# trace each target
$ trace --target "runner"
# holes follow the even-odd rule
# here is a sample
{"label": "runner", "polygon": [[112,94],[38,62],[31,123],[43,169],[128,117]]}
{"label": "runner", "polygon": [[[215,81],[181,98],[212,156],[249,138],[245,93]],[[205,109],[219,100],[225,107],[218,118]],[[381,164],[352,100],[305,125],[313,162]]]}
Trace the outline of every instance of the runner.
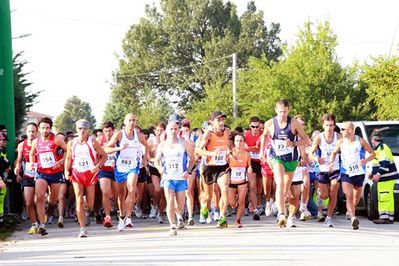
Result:
{"label": "runner", "polygon": [[[88,236],[86,229],[85,214],[94,207],[95,185],[97,181],[97,175],[101,165],[102,167],[107,159],[107,155],[100,145],[90,134],[88,121],[84,119],[81,119],[76,122],[76,129],[78,136],[68,143],[65,166],[65,176],[69,178],[70,175],[75,194],[76,202],[76,212],[80,226],[79,238]],[[101,159],[97,162],[96,155],[98,154]],[[85,202],[87,210],[85,213]],[[69,172],[72,167],[72,173]],[[84,196],[86,196],[86,201],[84,200]]]}
{"label": "runner", "polygon": [[[105,216],[103,224],[107,228],[111,228],[113,225],[111,215],[111,199],[116,196],[117,192],[117,187],[115,181],[114,172],[114,168],[116,157],[116,151],[111,151],[107,155],[107,159],[103,166],[100,169],[98,175],[100,186],[102,193],[102,205],[104,210]],[[110,121],[106,121],[103,125],[102,129],[103,135],[97,138],[97,140],[103,148],[107,147],[108,142],[109,142],[113,135],[115,130],[115,125]],[[107,149],[112,150],[113,146]]]}
{"label": "runner", "polygon": [[155,136],[149,138],[148,142],[149,148],[149,168],[152,186],[154,187],[152,195],[152,204],[149,217],[152,218],[157,218],[158,223],[164,223],[163,214],[166,204],[166,200],[164,194],[160,185],[161,176],[154,164],[155,159],[157,152],[158,145],[161,143],[160,137],[166,129],[166,125],[161,122],[156,127],[155,132]]}
{"label": "runner", "polygon": [[[355,206],[359,203],[364,179],[365,177],[365,172],[364,168],[366,164],[374,159],[375,153],[369,144],[362,138],[354,134],[354,126],[352,122],[345,122],[341,128],[342,138],[338,140],[335,148],[332,152],[329,161],[330,173],[334,168],[335,159],[339,151],[341,152],[342,168],[341,178],[343,190],[346,198],[346,204],[352,227],[356,231],[359,227],[359,221],[355,215]],[[370,154],[365,159],[365,151],[366,151]]]}
{"label": "runner", "polygon": [[261,160],[261,167],[262,179],[263,189],[266,201],[265,214],[266,216],[270,216],[272,213],[272,206],[276,204],[274,204],[275,192],[274,194],[275,188],[274,175],[272,170],[271,165],[270,159],[268,155],[270,152],[271,144],[271,140],[270,135],[268,135],[265,142],[266,142],[264,151],[263,152],[263,160]]}
{"label": "runner", "polygon": [[[187,169],[191,169],[194,165],[194,158],[193,147],[188,142],[181,138],[178,138],[179,128],[178,124],[174,122],[169,122],[166,130],[167,136],[166,141],[163,141],[158,149],[155,162],[156,167],[162,176],[162,180],[161,183],[164,190],[167,203],[167,215],[171,227],[169,233],[170,236],[177,235],[177,228],[181,229],[184,228],[182,213],[185,202],[185,192],[188,186],[187,181],[188,176],[193,173]],[[178,223],[176,225],[176,214]]]}
{"label": "runner", "polygon": [[[141,143],[140,144],[139,154],[140,162],[140,170],[138,178],[137,189],[137,194],[136,203],[134,209],[135,214],[137,218],[141,219],[145,219],[147,218],[145,214],[143,213],[142,208],[142,202],[144,195],[144,191],[148,181],[146,181],[150,178],[149,175],[150,174],[147,167],[144,167],[144,155],[146,154],[146,150],[145,146]],[[149,136],[149,131],[146,129],[140,130],[137,126],[137,130],[139,130],[144,137],[146,141],[148,140]]]}
{"label": "runner", "polygon": [[[118,194],[119,216],[118,230],[121,231],[125,229],[125,227],[133,227],[133,224],[131,220],[132,211],[136,200],[137,184],[140,162],[139,154],[140,144],[141,143],[147,148],[149,147],[143,135],[136,130],[136,122],[137,120],[135,115],[130,113],[125,116],[124,121],[124,127],[122,130],[115,132],[111,139],[107,145],[106,152],[114,152],[116,148],[113,148],[115,145],[119,147],[116,157],[117,157],[114,172],[115,178],[118,185]],[[144,166],[148,165],[146,159],[148,150],[146,149]],[[126,196],[126,187],[128,195]]]}
{"label": "runner", "polygon": [[259,220],[262,212],[261,198],[262,192],[262,177],[260,159],[260,137],[262,133],[260,130],[260,119],[257,117],[250,117],[250,131],[246,133],[245,137],[246,149],[250,153],[252,170],[254,172],[248,173],[249,185],[249,198],[251,203],[254,210],[253,220]]}
{"label": "runner", "polygon": [[223,228],[227,227],[227,221],[225,216],[228,204],[228,197],[227,193],[229,184],[229,179],[227,174],[228,164],[226,158],[230,151],[229,146],[229,140],[230,130],[226,129],[224,125],[225,121],[226,115],[219,111],[216,111],[211,114],[212,127],[205,132],[201,139],[199,146],[195,151],[200,155],[206,157],[203,169],[203,191],[201,201],[201,215],[207,220],[209,213],[208,205],[210,202],[214,183],[218,184],[221,191],[221,198],[219,203],[220,217],[218,223],[218,228]]}
{"label": "runner", "polygon": [[338,141],[341,137],[340,133],[334,132],[335,124],[335,114],[324,114],[322,117],[323,129],[325,130],[314,138],[309,154],[310,159],[316,161],[318,164],[320,173],[317,174],[318,186],[320,193],[319,197],[323,200],[329,198],[329,201],[326,220],[324,221],[324,225],[328,227],[333,227],[332,219],[332,215],[336,206],[339,186],[340,174],[340,169],[339,158],[337,155],[332,163],[332,168],[330,168],[330,162],[329,160],[332,152],[335,148]]}
{"label": "runner", "polygon": [[64,179],[62,166],[64,159],[57,151],[59,147],[66,152],[66,143],[55,136],[51,131],[53,122],[50,118],[44,117],[38,123],[40,135],[37,139],[33,140],[29,156],[30,160],[28,167],[29,172],[33,170],[36,161],[38,162],[37,175],[35,184],[36,200],[36,209],[40,224],[38,232],[43,236],[47,234],[45,227],[46,220],[45,209],[45,196],[48,186],[50,191],[49,200],[49,209],[54,209],[59,195],[60,184]]}
{"label": "runner", "polygon": [[235,225],[239,228],[244,227],[241,223],[241,217],[243,216],[245,205],[245,200],[247,192],[247,174],[252,173],[251,161],[251,157],[249,152],[244,149],[245,138],[243,134],[237,133],[234,138],[234,147],[228,158],[229,160],[229,173],[230,181],[228,193],[229,193],[229,203],[232,208],[237,208],[236,218]]}
{"label": "runner", "polygon": [[[66,194],[68,190],[68,186],[70,185],[69,181],[67,181],[64,175],[63,178],[60,183],[60,187],[58,197],[58,205],[59,215],[57,225],[60,229],[64,227],[64,220],[66,205]],[[48,212],[49,216],[48,221],[49,224],[52,224],[54,220],[54,216],[53,214],[54,210],[49,210]],[[66,144],[65,139],[65,135],[62,133],[57,133],[55,138],[58,138]],[[60,157],[64,157],[64,150],[61,148],[57,148],[57,153]]]}
{"label": "runner", "polygon": [[[276,203],[279,215],[278,218],[278,224],[281,228],[286,226],[286,218],[284,210],[284,205],[290,198],[290,193],[291,183],[298,161],[298,153],[295,147],[306,145],[310,140],[297,120],[293,119],[288,115],[289,109],[289,104],[287,100],[280,100],[276,102],[275,111],[277,116],[267,121],[265,127],[261,140],[261,150],[265,150],[265,141],[268,134],[272,137],[270,154],[276,186]],[[295,141],[297,134],[301,140]],[[264,159],[264,153],[261,154],[261,159]]]}
{"label": "runner", "polygon": [[[32,145],[33,140],[37,138],[38,128],[36,124],[32,122],[27,124],[26,133],[27,139],[20,143],[17,148],[18,156],[17,154],[16,165],[14,171],[17,178],[17,182],[21,183],[22,188],[24,197],[26,210],[32,225],[27,234],[34,234],[38,232],[39,225],[38,225],[35,207],[35,182],[37,166],[37,162],[36,160],[32,171],[28,171],[27,163],[29,163],[29,155]],[[21,169],[23,174],[21,179]]]}

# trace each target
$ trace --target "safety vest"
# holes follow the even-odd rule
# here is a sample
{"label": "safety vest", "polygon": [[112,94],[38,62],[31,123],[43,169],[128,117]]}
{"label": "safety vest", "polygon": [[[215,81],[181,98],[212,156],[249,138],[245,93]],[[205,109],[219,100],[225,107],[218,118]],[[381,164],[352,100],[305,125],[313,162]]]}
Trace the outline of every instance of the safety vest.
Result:
{"label": "safety vest", "polygon": [[372,163],[373,166],[372,173],[374,175],[378,173],[381,175],[380,181],[384,181],[393,180],[399,178],[399,174],[398,174],[397,170],[391,150],[386,144],[382,142],[376,147],[375,152],[375,158]]}

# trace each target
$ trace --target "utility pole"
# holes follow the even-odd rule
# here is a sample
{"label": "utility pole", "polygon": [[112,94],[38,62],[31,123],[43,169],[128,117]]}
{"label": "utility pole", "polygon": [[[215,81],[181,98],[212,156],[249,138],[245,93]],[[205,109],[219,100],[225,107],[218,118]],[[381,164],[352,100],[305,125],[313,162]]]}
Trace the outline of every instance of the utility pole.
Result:
{"label": "utility pole", "polygon": [[0,76],[0,124],[6,125],[8,138],[9,139],[7,147],[8,158],[12,166],[15,158],[15,118],[14,95],[13,74],[12,51],[11,23],[10,12],[10,7],[9,0],[0,0]]}
{"label": "utility pole", "polygon": [[232,77],[232,81],[233,99],[233,117],[236,118],[237,116],[237,90],[236,86],[237,76],[237,57],[236,53],[233,53],[232,56],[233,60],[232,71],[233,69]]}

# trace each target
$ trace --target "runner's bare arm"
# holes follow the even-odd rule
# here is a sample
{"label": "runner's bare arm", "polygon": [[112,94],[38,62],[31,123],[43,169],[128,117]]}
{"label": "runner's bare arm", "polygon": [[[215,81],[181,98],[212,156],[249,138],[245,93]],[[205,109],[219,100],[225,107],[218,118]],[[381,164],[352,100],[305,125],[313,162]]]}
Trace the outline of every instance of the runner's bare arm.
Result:
{"label": "runner's bare arm", "polygon": [[33,165],[35,160],[36,152],[37,143],[37,139],[33,140],[31,148],[29,155],[29,168],[32,169],[33,169]]}
{"label": "runner's bare arm", "polygon": [[364,165],[371,161],[375,158],[375,153],[371,146],[366,142],[363,138],[359,137],[360,142],[363,147],[369,154],[367,157],[367,158],[361,160],[361,165]]}
{"label": "runner's bare arm", "polygon": [[330,161],[330,166],[332,166],[335,160],[336,156],[340,150],[340,147],[342,143],[343,138],[342,140],[342,138],[337,141],[336,146],[332,152],[330,158],[329,163]]}
{"label": "runner's bare arm", "polygon": [[17,158],[15,162],[14,174],[18,176],[19,176],[21,168],[22,158],[22,152],[23,146],[23,142],[22,142],[18,144],[17,151]]}
{"label": "runner's bare arm", "polygon": [[64,140],[57,138],[55,138],[54,141],[56,145],[60,147],[65,151],[67,150],[67,146],[65,142],[64,141]]}
{"label": "runner's bare arm", "polygon": [[320,144],[320,135],[318,135],[318,137],[317,135],[313,141],[311,148],[310,148],[308,156],[309,156],[309,159],[317,162],[321,164],[325,163],[320,161],[324,159],[315,156],[315,153]]}
{"label": "runner's bare arm", "polygon": [[214,150],[213,152],[211,152],[206,150],[206,146],[208,143],[210,136],[211,132],[210,131],[206,131],[203,135],[201,139],[201,141],[199,145],[200,146],[195,149],[195,152],[201,156],[214,156],[215,154]]}
{"label": "runner's bare arm", "polygon": [[121,139],[122,134],[121,131],[116,131],[118,132],[115,132],[104,148],[104,151],[107,153],[111,153],[123,150],[124,147],[116,147],[116,145]]}
{"label": "runner's bare arm", "polygon": [[65,160],[64,171],[64,175],[67,180],[69,179],[70,173],[69,171],[72,167],[72,141],[69,141],[67,145],[67,150]]}
{"label": "runner's bare arm", "polygon": [[[302,146],[311,145],[312,142],[302,127],[296,119],[292,119],[291,121],[293,129],[293,133],[296,132],[299,136],[300,138],[301,139],[295,142],[295,146]],[[288,140],[287,141],[287,147],[292,147],[294,143]]]}
{"label": "runner's bare arm", "polygon": [[260,138],[261,142],[260,149],[260,160],[263,161],[265,160],[265,155],[264,150],[265,152],[267,138],[270,133],[269,127],[270,127],[272,123],[272,118],[265,123],[265,125],[264,130]]}
{"label": "runner's bare arm", "polygon": [[251,164],[251,159],[250,154],[251,153],[247,152],[247,156],[248,160],[247,165],[248,165],[247,170],[248,173],[253,173],[253,170]]}
{"label": "runner's bare arm", "polygon": [[195,163],[194,151],[193,146],[190,142],[183,140],[183,145],[187,154],[189,157],[189,164],[187,168],[190,172]]}
{"label": "runner's bare arm", "polygon": [[154,162],[154,166],[157,168],[158,172],[162,175],[163,171],[162,162],[161,163],[162,157],[162,152],[161,152],[164,142],[162,142],[159,146],[156,154]]}
{"label": "runner's bare arm", "polygon": [[93,142],[93,146],[94,148],[100,156],[101,159],[99,161],[97,165],[100,167],[102,167],[104,165],[108,158],[107,154],[98,142],[94,140]]}
{"label": "runner's bare arm", "polygon": [[144,148],[143,163],[144,167],[147,167],[148,165],[148,159],[147,159],[149,155],[149,147],[150,149],[149,145],[144,136],[144,134],[140,133],[139,138],[140,138],[140,142],[141,142],[143,146],[144,144],[145,150]]}

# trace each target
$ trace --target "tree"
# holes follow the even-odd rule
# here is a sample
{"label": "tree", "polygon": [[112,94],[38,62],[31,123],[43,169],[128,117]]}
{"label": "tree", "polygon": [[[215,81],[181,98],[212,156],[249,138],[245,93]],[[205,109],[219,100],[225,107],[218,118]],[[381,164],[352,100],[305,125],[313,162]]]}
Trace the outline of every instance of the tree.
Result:
{"label": "tree", "polygon": [[14,91],[15,117],[15,128],[17,135],[21,130],[21,128],[25,120],[26,114],[34,104],[41,91],[35,92],[31,92],[26,89],[33,83],[27,81],[26,77],[29,73],[24,72],[24,68],[28,62],[21,59],[23,52],[16,53],[13,58],[13,69]]}
{"label": "tree", "polygon": [[96,121],[92,113],[91,107],[89,103],[82,101],[76,96],[73,96],[67,100],[65,105],[64,110],[55,120],[54,125],[58,132],[63,132],[65,133],[69,131],[75,132],[76,130],[75,122],[80,119],[86,119],[90,124],[90,130],[94,129],[96,125]]}
{"label": "tree", "polygon": [[166,99],[178,97],[178,107],[184,111],[188,111],[193,107],[193,103],[203,99],[206,86],[213,86],[222,79],[225,85],[230,79],[231,53],[238,52],[238,64],[239,68],[246,68],[249,56],[259,57],[264,53],[269,60],[277,60],[281,52],[279,34],[279,24],[271,24],[270,29],[265,24],[262,12],[257,11],[255,4],[251,1],[242,16],[238,17],[235,5],[228,1],[218,0],[162,0],[160,11],[155,7],[146,6],[146,16],[142,18],[139,24],[133,25],[127,33],[122,43],[123,55],[120,59],[110,102],[113,109],[124,110],[137,110],[141,108],[139,96],[150,90],[157,95]]}
{"label": "tree", "polygon": [[248,70],[240,72],[239,79],[239,89],[240,109],[243,115],[247,117],[256,114],[264,114],[269,118],[274,115],[274,104],[277,99],[285,98],[291,102],[291,114],[300,114],[305,117],[308,129],[320,128],[320,118],[323,113],[332,112],[337,116],[337,121],[362,119],[369,117],[369,112],[373,110],[372,106],[365,106],[367,95],[364,87],[357,82],[358,69],[354,66],[347,68],[342,67],[338,60],[336,53],[337,37],[332,31],[328,22],[314,24],[308,21],[299,32],[298,39],[293,47],[285,48],[283,58],[277,63],[271,62],[265,58],[259,59],[255,58],[251,59]]}
{"label": "tree", "polygon": [[363,71],[360,77],[360,81],[365,84],[368,96],[367,104],[374,105],[377,107],[375,113],[371,117],[378,120],[399,120],[399,109],[397,108],[399,105],[399,79],[398,81],[399,73],[399,57],[396,56],[390,57],[382,57],[373,58],[372,64],[367,64],[363,66]]}

